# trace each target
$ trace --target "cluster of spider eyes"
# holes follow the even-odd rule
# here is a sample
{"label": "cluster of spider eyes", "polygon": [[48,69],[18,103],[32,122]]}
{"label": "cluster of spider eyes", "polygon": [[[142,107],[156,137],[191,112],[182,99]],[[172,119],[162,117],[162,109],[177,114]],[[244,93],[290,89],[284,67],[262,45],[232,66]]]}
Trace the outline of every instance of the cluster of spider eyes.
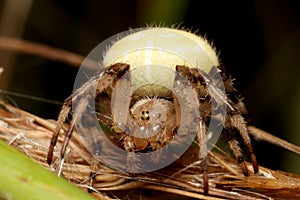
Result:
{"label": "cluster of spider eyes", "polygon": [[147,109],[146,111],[144,110],[140,113],[142,114],[141,119],[142,120],[148,120],[146,121],[150,120],[150,113]]}

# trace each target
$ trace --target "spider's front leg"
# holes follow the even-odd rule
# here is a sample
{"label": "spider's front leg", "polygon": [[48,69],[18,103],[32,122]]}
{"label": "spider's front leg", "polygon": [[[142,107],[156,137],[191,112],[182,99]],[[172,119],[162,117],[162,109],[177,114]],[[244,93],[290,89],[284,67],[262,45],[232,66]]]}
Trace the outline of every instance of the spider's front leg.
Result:
{"label": "spider's front leg", "polygon": [[146,148],[147,144],[147,141],[132,136],[132,131],[133,127],[132,126],[133,122],[130,116],[130,107],[132,96],[133,89],[132,86],[130,74],[127,75],[117,82],[112,94],[111,102],[112,108],[112,128],[115,133],[119,134],[123,141],[123,145],[124,149],[128,152],[127,155],[127,159],[126,163],[128,168],[132,172],[136,172],[138,169],[135,163],[139,160],[138,159],[135,154],[135,151]]}
{"label": "spider's front leg", "polygon": [[[195,74],[196,71],[184,66],[179,66],[179,64],[176,68],[176,74],[174,84],[174,91],[176,96],[174,96],[174,104],[176,117],[177,127],[189,127],[190,131],[196,131],[198,145],[199,147],[199,152],[198,157],[201,162],[201,170],[203,173],[203,190],[205,195],[207,195],[209,190],[208,183],[207,153],[208,153],[206,141],[207,141],[206,134],[206,130],[205,117],[207,113],[206,109],[202,109],[207,106],[207,101],[202,105],[203,102],[200,103],[201,99],[205,99],[208,94],[207,88],[202,86],[199,81],[199,74]],[[190,113],[187,115],[182,116],[183,112],[184,113]],[[181,102],[181,104],[178,103]]]}
{"label": "spider's front leg", "polygon": [[129,64],[118,63],[113,65],[106,68],[103,72],[98,75],[93,77],[87,82],[78,89],[70,96],[66,99],[61,110],[59,115],[54,133],[52,137],[48,152],[47,161],[49,165],[52,163],[53,155],[54,148],[57,142],[58,137],[63,125],[65,122],[71,110],[73,102],[78,105],[75,110],[69,127],[66,134],[61,151],[60,158],[61,159],[59,172],[60,172],[63,162],[65,154],[66,149],[75,127],[82,115],[87,106],[89,101],[94,101],[96,96],[97,96],[110,86],[115,84],[125,73],[129,71]]}

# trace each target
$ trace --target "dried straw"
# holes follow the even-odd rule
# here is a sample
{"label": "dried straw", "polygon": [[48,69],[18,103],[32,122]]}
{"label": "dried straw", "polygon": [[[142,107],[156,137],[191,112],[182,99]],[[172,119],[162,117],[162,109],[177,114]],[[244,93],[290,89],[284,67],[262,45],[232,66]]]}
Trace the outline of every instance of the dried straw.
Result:
{"label": "dried straw", "polygon": [[[202,176],[199,161],[195,160],[189,164],[184,160],[189,160],[195,153],[190,150],[183,157],[167,168],[154,172],[145,174],[133,175],[111,169],[96,161],[83,146],[74,133],[63,169],[63,177],[84,190],[92,191],[93,194],[100,199],[109,196],[112,198],[122,198],[126,197],[130,199],[140,198],[146,198],[143,195],[151,193],[152,197],[159,195],[161,197],[171,198],[182,196],[200,199],[269,199],[273,198],[280,199],[296,199],[300,197],[300,176],[283,172],[271,170],[260,166],[259,174],[254,174],[251,170],[251,163],[247,163],[250,173],[250,177],[245,177],[234,159],[224,153],[210,152],[208,156],[209,164],[209,195],[204,197],[203,193]],[[22,152],[38,163],[51,171],[55,171],[59,159],[59,150],[64,136],[60,136],[58,146],[54,154],[55,163],[49,167],[46,162],[46,156],[48,149],[49,143],[55,124],[55,120],[45,120],[1,101],[0,104],[0,139]],[[91,186],[91,171],[97,172]]]}

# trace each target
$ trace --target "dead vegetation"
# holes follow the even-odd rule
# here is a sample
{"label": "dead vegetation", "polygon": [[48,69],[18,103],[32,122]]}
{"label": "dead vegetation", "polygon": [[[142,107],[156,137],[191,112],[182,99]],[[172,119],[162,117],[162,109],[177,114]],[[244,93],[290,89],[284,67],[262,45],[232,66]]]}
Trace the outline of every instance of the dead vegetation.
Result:
{"label": "dead vegetation", "polygon": [[[63,170],[63,177],[84,190],[93,191],[94,195],[99,197],[108,196],[112,198],[125,198],[133,199],[140,198],[145,199],[159,195],[166,198],[172,196],[191,197],[199,199],[296,199],[300,199],[300,176],[279,171],[276,171],[260,166],[259,174],[255,175],[251,172],[250,177],[245,177],[234,159],[224,153],[210,152],[209,157],[209,196],[202,195],[202,176],[199,161],[195,160],[187,164],[186,160],[192,161],[195,156],[192,148],[180,159],[168,167],[152,173],[133,175],[111,169],[95,161],[88,151],[85,150],[79,139],[75,135],[71,142],[70,147]],[[46,157],[50,140],[55,124],[55,120],[46,120],[33,115],[20,109],[1,101],[0,106],[0,139],[6,142],[17,149],[22,152],[35,161],[51,171],[55,171],[55,164],[49,168],[46,162]],[[63,138],[59,138],[59,144],[54,155],[57,162],[58,160],[59,150]],[[90,185],[91,179],[90,175],[91,171],[95,171],[94,183]],[[249,171],[252,164],[248,163]]]}

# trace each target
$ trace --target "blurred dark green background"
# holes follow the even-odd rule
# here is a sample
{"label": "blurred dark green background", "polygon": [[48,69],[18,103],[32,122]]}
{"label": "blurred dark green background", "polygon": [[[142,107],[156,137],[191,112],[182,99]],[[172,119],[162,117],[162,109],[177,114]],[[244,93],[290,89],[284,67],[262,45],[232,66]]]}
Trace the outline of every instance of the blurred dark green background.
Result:
{"label": "blurred dark green background", "polygon": [[[299,62],[300,54],[300,31],[299,27],[300,17],[300,0],[268,0],[220,1],[212,0],[208,1],[190,0],[130,0],[91,1],[83,0],[72,1],[62,0],[0,0],[0,34],[42,43],[68,50],[85,56],[100,42],[113,35],[131,28],[143,27],[147,24],[156,24],[171,25],[181,23],[183,27],[191,28],[212,41],[220,54],[220,59],[228,70],[236,79],[237,87],[244,96],[250,115],[253,124],[273,134],[300,145],[300,88],[299,84],[300,66]],[[0,88],[12,91],[62,102],[72,91],[73,83],[77,69],[66,65],[38,57],[7,52],[0,50],[0,67],[5,67],[5,72],[0,78]],[[300,157],[264,142],[256,143],[254,147],[260,164],[275,169],[279,169],[300,174]],[[10,96],[20,107],[45,118],[56,118],[59,111],[60,106],[18,97]]]}

